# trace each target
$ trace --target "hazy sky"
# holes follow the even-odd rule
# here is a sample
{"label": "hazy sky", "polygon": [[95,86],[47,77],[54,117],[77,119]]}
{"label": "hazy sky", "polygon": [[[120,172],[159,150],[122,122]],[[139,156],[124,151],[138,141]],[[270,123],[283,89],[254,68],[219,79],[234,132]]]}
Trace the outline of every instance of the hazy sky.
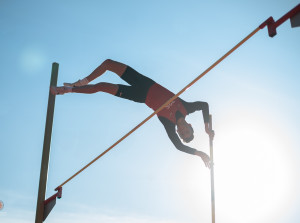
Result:
{"label": "hazy sky", "polygon": [[[5,206],[0,212],[0,223],[25,223],[34,222],[52,61],[59,63],[58,85],[85,77],[107,58],[123,62],[176,93],[269,17],[273,16],[275,21],[298,4],[297,0],[183,1],[143,1],[139,0],[83,1],[75,0],[29,1],[0,0],[0,59],[1,63],[0,114],[0,198]],[[296,223],[300,221],[299,165],[300,161],[300,118],[299,62],[300,58],[300,28],[292,29],[288,20],[277,31],[278,35],[270,39],[266,29],[260,31],[228,58],[204,77],[181,96],[186,101],[205,101],[209,103],[216,135],[214,140],[215,168],[216,221],[224,223]],[[182,223],[211,222],[210,197],[210,175],[200,158],[178,151],[169,140],[161,123],[155,116],[137,131],[85,171],[63,187],[63,195],[46,221],[50,223],[70,222],[143,223]],[[57,186],[106,149],[152,112],[147,106],[101,93],[90,95],[70,94],[56,97],[50,160],[47,188],[47,197],[51,196]],[[194,125],[195,137],[190,146],[209,153],[208,138],[204,131],[202,112],[195,112],[187,119]],[[108,72],[92,83],[101,81],[125,84],[117,75]]]}

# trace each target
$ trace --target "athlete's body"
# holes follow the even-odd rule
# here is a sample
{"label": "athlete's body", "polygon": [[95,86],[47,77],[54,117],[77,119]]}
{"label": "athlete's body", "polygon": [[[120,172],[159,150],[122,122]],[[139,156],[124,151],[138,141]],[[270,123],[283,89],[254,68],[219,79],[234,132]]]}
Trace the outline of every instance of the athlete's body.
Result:
{"label": "athlete's body", "polygon": [[[125,64],[108,59],[107,59],[88,76],[83,79],[71,84],[64,83],[65,87],[51,87],[52,94],[62,94],[72,92],[89,94],[99,92],[104,92],[140,103],[144,103],[155,111],[163,104],[173,96],[175,95],[168,90],[147,77],[144,76]],[[182,143],[178,136],[185,142],[190,142],[193,138],[193,130],[190,124],[186,122],[185,117],[189,114],[198,110],[202,110],[205,126],[205,130],[209,137],[214,137],[214,132],[209,130],[209,110],[208,103],[204,102],[198,102],[188,103],[179,98],[177,98],[156,115],[164,126],[169,137],[178,150],[201,157],[207,167],[210,167],[210,160],[208,155],[202,152],[187,146]],[[94,85],[89,85],[87,84],[100,76],[107,70],[111,71],[115,73],[130,85],[126,85],[114,84],[102,82]],[[175,127],[177,127],[177,136]]]}

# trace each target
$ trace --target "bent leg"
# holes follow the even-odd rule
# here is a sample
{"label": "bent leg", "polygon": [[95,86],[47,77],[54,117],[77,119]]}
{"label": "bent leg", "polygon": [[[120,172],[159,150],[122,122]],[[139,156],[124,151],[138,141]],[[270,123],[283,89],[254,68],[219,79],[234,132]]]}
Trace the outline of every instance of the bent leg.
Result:
{"label": "bent leg", "polygon": [[64,83],[64,86],[73,87],[77,87],[81,86],[86,85],[90,82],[97,78],[103,74],[108,70],[115,73],[119,76],[121,77],[125,71],[127,67],[128,66],[124,64],[119,62],[108,59],[107,59],[99,66],[89,75],[83,79],[73,83]]}
{"label": "bent leg", "polygon": [[99,66],[88,76],[86,77],[88,80],[90,82],[100,76],[105,72],[108,70],[115,73],[119,76],[121,77],[122,75],[125,71],[127,67],[128,66],[124,64],[116,61],[110,60],[112,59],[107,59]]}

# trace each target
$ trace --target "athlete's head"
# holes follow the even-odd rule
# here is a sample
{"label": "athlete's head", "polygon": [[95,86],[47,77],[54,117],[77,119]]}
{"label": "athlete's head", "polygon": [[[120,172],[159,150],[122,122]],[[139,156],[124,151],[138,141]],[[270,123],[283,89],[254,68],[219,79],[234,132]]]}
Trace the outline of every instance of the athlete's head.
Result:
{"label": "athlete's head", "polygon": [[184,121],[177,122],[177,132],[180,137],[183,141],[187,143],[193,140],[194,136],[193,134],[194,132],[191,124],[187,123],[184,119]]}

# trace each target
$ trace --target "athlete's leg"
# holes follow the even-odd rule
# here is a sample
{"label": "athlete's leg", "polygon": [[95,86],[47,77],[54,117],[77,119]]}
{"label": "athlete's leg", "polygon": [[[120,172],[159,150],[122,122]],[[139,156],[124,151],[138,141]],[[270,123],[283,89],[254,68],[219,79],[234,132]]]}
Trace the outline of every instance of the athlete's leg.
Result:
{"label": "athlete's leg", "polygon": [[92,94],[98,92],[103,92],[108,93],[112,95],[133,101],[141,103],[144,103],[145,99],[145,95],[143,91],[133,86],[124,85],[120,84],[114,84],[102,82],[99,83],[94,85],[88,85],[77,87],[68,87],[64,86],[60,87],[53,87],[53,85],[50,89],[51,93],[55,95],[62,95],[66,93],[72,93],[70,92],[79,93]]}
{"label": "athlete's leg", "polygon": [[67,86],[59,87],[51,87],[51,93],[55,95],[59,94],[60,95],[67,93],[71,93],[72,92],[77,93],[81,93],[90,94],[98,92],[105,92],[114,95],[118,92],[119,86],[115,84],[100,82],[100,83],[93,85],[86,85],[78,87],[65,87]]}
{"label": "athlete's leg", "polygon": [[[119,62],[108,59],[106,60],[89,75],[85,78],[86,82],[82,84],[82,80],[79,81],[72,84],[65,84],[64,83],[65,87],[52,88],[52,94],[62,94],[71,92],[84,93],[94,93],[100,91],[109,93],[116,96],[137,102],[144,103],[146,99],[148,90],[155,82],[149,78],[141,74],[130,67],[126,65]],[[122,84],[115,85],[107,83],[100,83],[96,85],[90,85],[86,86],[88,82],[89,82],[102,75],[107,70],[114,72],[126,82],[131,86],[121,85]],[[71,90],[65,86],[70,86],[72,90]]]}
{"label": "athlete's leg", "polygon": [[72,92],[78,93],[82,93],[91,94],[98,92],[103,92],[108,93],[114,95],[116,95],[117,91],[118,91],[119,87],[118,85],[104,82],[100,82],[100,83],[93,85],[87,85],[78,87],[74,87],[72,88]]}
{"label": "athlete's leg", "polygon": [[121,77],[122,75],[125,71],[127,67],[128,66],[124,64],[116,61],[110,60],[112,59],[107,59],[99,66],[89,75],[83,79],[78,81],[74,83],[64,83],[65,86],[71,86],[69,87],[78,86],[82,86],[87,84],[95,79],[100,76],[108,70],[109,71],[111,71],[115,73],[119,76]]}

